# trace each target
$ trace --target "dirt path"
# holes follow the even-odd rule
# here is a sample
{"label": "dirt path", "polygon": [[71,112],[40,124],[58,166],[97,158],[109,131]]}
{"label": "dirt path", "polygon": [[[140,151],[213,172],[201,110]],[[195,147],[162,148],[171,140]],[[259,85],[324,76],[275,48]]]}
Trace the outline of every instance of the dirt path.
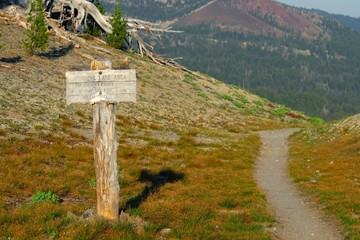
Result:
{"label": "dirt path", "polygon": [[314,207],[309,204],[309,200],[300,194],[288,176],[288,147],[287,138],[297,129],[287,129],[283,130],[269,131],[260,132],[263,146],[255,168],[255,179],[264,192],[270,205],[270,209],[274,212],[277,222],[273,229],[275,239],[294,240],[322,240],[343,239],[336,224],[334,224]]}

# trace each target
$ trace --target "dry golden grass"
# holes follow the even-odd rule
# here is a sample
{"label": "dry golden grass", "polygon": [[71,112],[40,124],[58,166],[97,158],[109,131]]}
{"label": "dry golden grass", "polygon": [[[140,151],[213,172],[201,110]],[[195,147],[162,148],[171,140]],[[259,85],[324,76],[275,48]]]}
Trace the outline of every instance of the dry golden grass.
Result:
{"label": "dry golden grass", "polygon": [[[307,120],[300,114],[268,101],[237,87],[227,85],[207,76],[197,78],[182,71],[160,66],[136,55],[108,48],[95,42],[76,42],[79,48],[51,35],[50,50],[41,56],[27,57],[21,47],[21,41],[24,37],[24,30],[17,26],[5,24],[0,19],[0,30],[3,34],[0,70],[0,105],[1,109],[0,126],[0,236],[22,239],[159,239],[159,230],[166,226],[174,229],[168,239],[270,239],[270,234],[264,230],[272,224],[273,218],[266,209],[265,197],[259,192],[252,177],[253,163],[258,153],[260,141],[251,131],[295,126]],[[84,55],[90,55],[95,58],[112,60],[114,69],[118,69],[124,57],[128,58],[130,67],[137,70],[138,102],[118,104],[116,123],[119,136],[119,180],[121,188],[121,208],[133,215],[138,215],[151,223],[143,235],[136,235],[130,226],[99,221],[91,224],[78,222],[66,213],[70,211],[78,215],[90,208],[95,208],[94,170],[91,142],[91,105],[65,105],[65,72],[73,70],[79,71],[89,69],[90,61]],[[32,194],[48,191],[56,194],[62,199],[62,203],[30,203]],[[100,51],[99,47],[108,49],[111,53]]]}
{"label": "dry golden grass", "polygon": [[293,137],[292,142],[291,154],[294,159],[290,165],[291,174],[300,187],[313,194],[320,203],[325,206],[325,210],[331,213],[345,225],[344,232],[347,239],[360,239],[360,155],[360,138],[358,132],[349,133],[343,132],[331,133],[328,126],[324,126],[317,129],[308,130]]}
{"label": "dry golden grass", "polygon": [[[270,235],[265,229],[272,225],[273,219],[266,208],[266,201],[255,185],[252,175],[252,164],[257,155],[260,143],[257,136],[221,132],[194,130],[187,132],[178,132],[179,137],[175,140],[162,141],[151,137],[151,134],[137,135],[135,129],[119,138],[119,165],[121,193],[121,208],[132,215],[138,215],[151,223],[142,235],[136,235],[130,226],[99,221],[92,223],[81,223],[66,215],[68,211],[79,215],[88,208],[95,208],[95,190],[89,183],[94,176],[91,146],[83,146],[71,147],[69,143],[84,141],[80,139],[67,140],[55,137],[51,143],[28,138],[24,140],[9,139],[0,143],[0,178],[5,180],[0,182],[0,235],[17,239],[117,239],[121,237],[125,239],[154,239],[159,237],[159,230],[165,227],[173,229],[169,239],[270,239]],[[40,191],[50,191],[60,196],[61,203],[31,203],[31,196]],[[130,138],[146,139],[147,144],[141,147],[122,144]],[[207,139],[208,143],[200,143],[196,138],[200,136]]]}
{"label": "dry golden grass", "polygon": [[[81,71],[89,69],[91,61],[83,56],[90,55],[96,59],[107,59],[112,61],[113,69],[119,69],[124,58],[129,60],[130,68],[135,69],[137,74],[137,103],[123,103],[117,105],[117,114],[123,116],[118,119],[119,123],[132,124],[151,126],[159,129],[168,128],[180,128],[185,129],[189,126],[204,128],[224,129],[233,132],[243,132],[249,130],[258,130],[266,128],[279,128],[296,123],[306,122],[306,118],[300,114],[256,96],[239,87],[227,85],[208,76],[203,76],[199,78],[184,72],[156,64],[137,55],[109,48],[94,41],[81,41],[71,44],[55,36],[50,36],[50,49],[38,56],[28,57],[21,46],[26,31],[18,26],[5,24],[0,18],[0,30],[3,34],[2,43],[3,47],[0,53],[0,106],[2,114],[0,121],[0,136],[5,135],[4,131],[21,135],[36,134],[40,131],[51,135],[54,129],[59,127],[57,123],[62,122],[62,127],[73,126],[80,128],[86,128],[91,127],[91,104],[67,106],[65,98],[65,71]],[[273,115],[277,110],[283,110],[284,115]],[[98,50],[103,48],[107,49],[109,53]]]}

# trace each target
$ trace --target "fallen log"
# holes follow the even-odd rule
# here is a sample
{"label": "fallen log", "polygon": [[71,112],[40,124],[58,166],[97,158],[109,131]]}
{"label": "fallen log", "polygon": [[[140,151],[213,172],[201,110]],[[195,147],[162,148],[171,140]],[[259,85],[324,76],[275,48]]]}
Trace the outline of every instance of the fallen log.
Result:
{"label": "fallen log", "polygon": [[[86,19],[88,14],[92,16],[93,18],[102,29],[104,31],[107,33],[112,33],[112,28],[111,24],[106,21],[106,20],[96,7],[94,4],[85,0],[56,0],[58,5],[60,4],[62,9],[69,7],[71,11],[71,19],[74,25],[74,29],[77,31],[82,25],[86,24]],[[67,15],[63,16],[68,12],[62,10],[61,14],[60,19],[67,19],[68,17]],[[75,16],[75,9],[77,13]]]}
{"label": "fallen log", "polygon": [[[101,14],[94,4],[85,0],[45,0],[45,2],[47,13],[47,23],[57,36],[73,44],[80,43],[84,46],[90,47],[98,51],[101,51],[113,55],[112,51],[99,47],[90,45],[83,39],[65,30],[64,26],[66,22],[71,22],[75,32],[86,28],[87,19],[90,15],[106,35],[112,33],[111,17],[105,16]],[[160,39],[160,33],[181,33],[181,31],[170,30],[172,28],[161,28],[159,24],[132,18],[126,18],[127,28],[127,36],[125,40],[128,43],[127,50],[132,51],[134,50],[134,46],[137,46],[139,54],[143,57],[147,57],[152,61],[160,65],[164,65],[181,70],[201,78],[203,77],[197,73],[192,71],[177,63],[172,59],[162,57],[155,54],[152,46],[148,44],[139,36],[138,31],[145,31],[150,33],[158,39]],[[21,18],[17,12],[16,17],[3,14],[0,15],[0,19],[11,21],[15,21],[24,28],[27,28],[26,21]],[[86,58],[93,59],[93,56],[81,54]],[[99,39],[97,41],[104,43],[106,43]],[[54,19],[54,15],[59,17]]]}

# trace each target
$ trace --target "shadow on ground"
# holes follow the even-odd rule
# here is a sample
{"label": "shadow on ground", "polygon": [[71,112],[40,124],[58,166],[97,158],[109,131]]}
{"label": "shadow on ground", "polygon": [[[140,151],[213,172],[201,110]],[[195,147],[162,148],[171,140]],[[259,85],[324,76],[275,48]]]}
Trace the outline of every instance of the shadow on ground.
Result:
{"label": "shadow on ground", "polygon": [[16,63],[21,62],[23,61],[21,57],[19,56],[15,56],[17,57],[2,58],[0,58],[0,62],[9,63]]}
{"label": "shadow on ground", "polygon": [[74,48],[73,44],[71,44],[65,47],[53,47],[49,49],[50,50],[44,53],[39,53],[38,56],[44,57],[50,59],[58,58],[62,57],[66,55]]}
{"label": "shadow on ground", "polygon": [[148,197],[152,194],[156,192],[163,186],[167,183],[171,183],[183,180],[185,176],[185,174],[181,173],[177,173],[170,169],[166,169],[168,170],[163,170],[158,173],[159,174],[154,174],[147,170],[142,170],[138,179],[138,181],[143,182],[150,182],[151,184],[145,187],[142,192],[138,195],[128,200],[124,209],[119,210],[121,211],[125,211],[129,209],[138,208],[141,204],[141,203],[145,202]]}

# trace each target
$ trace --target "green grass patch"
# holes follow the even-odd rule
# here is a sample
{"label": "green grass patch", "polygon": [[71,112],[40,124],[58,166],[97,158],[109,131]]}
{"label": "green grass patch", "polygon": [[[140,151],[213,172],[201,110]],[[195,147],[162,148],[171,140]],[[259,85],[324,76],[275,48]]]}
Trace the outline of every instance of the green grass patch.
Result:
{"label": "green grass patch", "polygon": [[238,103],[240,102],[233,101],[234,106],[236,106],[236,107],[241,109],[245,108],[245,105],[242,103]]}
{"label": "green grass patch", "polygon": [[234,209],[237,205],[238,207],[238,205],[234,199],[226,199],[222,201],[218,204],[222,207],[228,209]]}
{"label": "green grass patch", "polygon": [[258,106],[261,107],[265,106],[264,105],[262,101],[258,100],[254,100],[253,103]]}
{"label": "green grass patch", "polygon": [[285,117],[286,115],[289,111],[287,108],[279,107],[281,108],[278,108],[271,112],[272,115],[278,117]]}
{"label": "green grass patch", "polygon": [[205,92],[201,91],[199,93],[198,91],[198,96],[200,96],[206,99],[208,99],[209,98]]}
{"label": "green grass patch", "polygon": [[317,124],[324,123],[325,121],[323,119],[315,117],[310,117],[312,118],[309,118],[310,123]]}
{"label": "green grass patch", "polygon": [[40,191],[41,192],[36,192],[31,198],[32,203],[37,203],[49,201],[53,203],[55,203],[59,201],[59,197],[54,193],[53,193],[50,191],[46,192]]}
{"label": "green grass patch", "polygon": [[227,100],[228,101],[232,101],[230,102],[234,101],[233,97],[229,96],[231,95],[221,94],[223,95],[219,95],[219,99]]}

